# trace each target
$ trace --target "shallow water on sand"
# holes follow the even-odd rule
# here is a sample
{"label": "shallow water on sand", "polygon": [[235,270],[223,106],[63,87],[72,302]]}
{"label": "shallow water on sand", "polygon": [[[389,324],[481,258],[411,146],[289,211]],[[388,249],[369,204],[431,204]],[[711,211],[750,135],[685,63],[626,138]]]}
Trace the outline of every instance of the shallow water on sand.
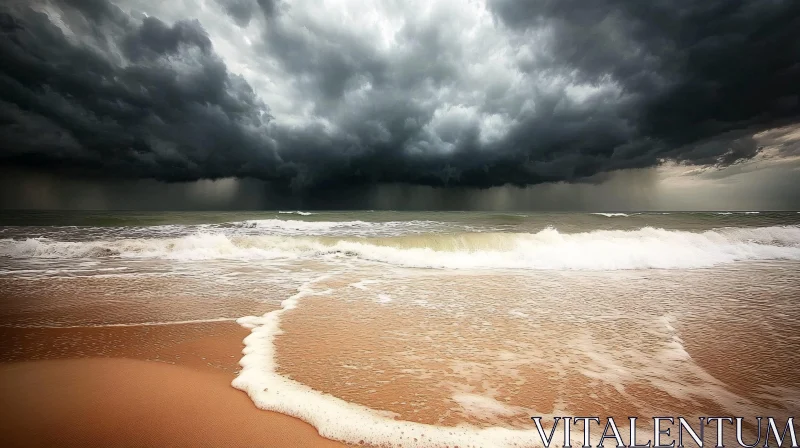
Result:
{"label": "shallow water on sand", "polygon": [[[528,446],[539,440],[529,416],[580,415],[614,416],[620,422],[631,416],[791,416],[800,410],[800,376],[794,366],[800,348],[800,213],[541,214],[408,214],[381,212],[312,214],[281,213],[237,215],[181,214],[34,214],[0,217],[0,312],[0,324],[9,334],[39,328],[77,327],[78,333],[103,329],[171,326],[160,337],[181,340],[180,322],[190,332],[234,319],[251,330],[234,386],[248,392],[256,405],[302,418],[316,426],[323,435],[353,443],[391,443],[406,446]],[[86,353],[127,356],[125,351],[94,347],[86,335]],[[8,351],[5,360],[21,356]]]}
{"label": "shallow water on sand", "polygon": [[800,329],[795,303],[800,285],[800,265],[773,263],[722,269],[687,271],[621,271],[610,273],[434,273],[384,272],[370,282],[362,279],[369,273],[347,274],[314,285],[330,293],[308,299],[281,320],[283,333],[277,338],[279,372],[313,388],[374,408],[390,411],[404,419],[430,424],[529,427],[526,415],[647,415],[711,414],[720,408],[736,415],[764,414],[778,409],[796,413],[798,397],[794,355],[800,351]]}

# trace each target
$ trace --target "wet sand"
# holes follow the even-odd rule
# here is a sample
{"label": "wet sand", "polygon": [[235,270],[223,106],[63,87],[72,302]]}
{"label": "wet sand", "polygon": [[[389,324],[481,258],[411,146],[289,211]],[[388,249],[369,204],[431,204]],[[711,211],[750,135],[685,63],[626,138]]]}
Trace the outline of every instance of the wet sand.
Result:
{"label": "wet sand", "polygon": [[243,338],[250,332],[233,322],[144,326],[77,328],[0,328],[0,433],[4,434],[3,446],[20,447],[52,446],[79,447],[205,446],[312,447],[344,446],[321,437],[313,427],[297,419],[277,413],[259,410],[246,395],[229,385],[237,372]]}
{"label": "wet sand", "polygon": [[231,374],[170,364],[127,359],[106,359],[92,358],[4,363],[0,365],[0,429],[5,447],[103,447],[184,446],[207,447],[239,446],[280,447],[333,447],[342,445],[323,439],[312,426],[290,417],[256,409],[246,395],[230,386]]}
{"label": "wet sand", "polygon": [[0,361],[9,362],[85,358],[122,358],[173,364],[200,370],[228,374],[231,380],[237,370],[244,339],[250,332],[234,322],[217,322],[145,326],[57,328],[0,328]]}
{"label": "wet sand", "polygon": [[[708,270],[668,271],[492,273],[360,269],[331,270],[303,290],[321,294],[303,296],[298,307],[282,315],[275,341],[277,373],[323,393],[394,416],[397,420],[452,428],[464,423],[480,428],[532,429],[530,415],[608,415],[623,423],[629,415],[745,415],[795,416],[798,406],[794,355],[800,348],[796,303],[800,270],[768,264]],[[168,323],[162,321],[238,316],[271,312],[291,293],[283,281],[252,291],[250,281],[237,289],[205,288],[216,279],[211,274],[199,281],[98,278],[4,279],[0,285],[0,396],[0,429],[13,446],[341,446],[320,437],[316,429],[298,419],[258,409],[246,394],[232,387],[248,330],[232,321]],[[306,266],[310,277],[322,272],[320,267]],[[150,321],[164,323],[151,325],[130,324]],[[322,424],[322,434],[333,433]],[[333,418],[335,430],[342,420]]]}
{"label": "wet sand", "polygon": [[[275,337],[277,372],[314,389],[372,409],[386,410],[404,421],[453,427],[465,422],[477,428],[498,427],[522,430],[531,429],[530,416],[581,415],[612,417],[618,422],[627,422],[629,416],[678,415],[696,420],[699,416],[740,415],[751,420],[758,414],[784,419],[796,414],[797,376],[792,355],[799,348],[794,321],[784,318],[794,312],[790,304],[796,295],[797,275],[751,265],[746,271],[728,270],[682,272],[660,271],[610,273],[540,273],[523,275],[424,273],[393,279],[390,273],[371,283],[363,283],[361,275],[344,275],[312,285],[321,295],[304,297],[300,306],[281,317],[281,333]],[[746,419],[744,427],[747,437],[755,433],[755,427]],[[671,288],[680,276],[681,289]],[[764,308],[775,310],[774,315],[764,315]]]}
{"label": "wet sand", "polygon": [[[116,278],[68,277],[42,279],[0,278],[0,429],[4,446],[144,447],[183,446],[322,447],[343,445],[322,438],[312,426],[290,416],[258,409],[246,394],[232,387],[245,338],[250,332],[233,321],[170,323],[185,320],[201,320],[266,312],[277,307],[268,300],[256,301],[250,297],[284,297],[292,291],[291,285],[259,286],[228,285],[219,278],[167,280],[156,276]],[[140,325],[136,322],[157,322],[153,325]]]}

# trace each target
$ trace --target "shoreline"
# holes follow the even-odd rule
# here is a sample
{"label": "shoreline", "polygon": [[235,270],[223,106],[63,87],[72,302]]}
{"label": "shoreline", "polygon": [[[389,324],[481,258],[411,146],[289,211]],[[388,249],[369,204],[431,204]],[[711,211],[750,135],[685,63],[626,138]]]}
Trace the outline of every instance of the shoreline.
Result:
{"label": "shoreline", "polygon": [[[181,277],[131,276],[129,280],[101,277],[6,278],[0,322],[0,430],[10,435],[9,446],[345,446],[322,437],[341,440],[350,446],[517,446],[536,446],[539,436],[530,416],[596,416],[624,424],[632,416],[672,415],[693,418],[712,415],[765,415],[780,418],[796,414],[796,373],[792,361],[800,340],[785,336],[797,331],[793,301],[800,271],[756,264],[710,270],[607,272],[385,271],[366,266],[299,264],[279,273],[235,264],[204,262],[190,284]],[[211,301],[205,283],[235,288]],[[234,322],[208,316],[231,316],[252,308],[254,317]],[[683,286],[679,292],[671,289],[677,280]],[[171,296],[179,288],[187,295]],[[294,286],[295,295],[283,294]]]}
{"label": "shoreline", "polygon": [[295,417],[259,409],[246,394],[230,385],[238,372],[243,340],[251,332],[234,322],[223,321],[151,326],[124,326],[53,328],[0,328],[0,432],[5,434],[4,447],[88,447],[237,446],[277,448],[290,447],[342,447],[346,445],[323,438],[313,426]]}
{"label": "shoreline", "polygon": [[294,417],[258,409],[246,394],[230,386],[231,376],[224,372],[205,371],[179,365],[122,358],[84,358],[0,363],[0,430],[4,435],[6,447],[59,446],[65,447],[218,446],[301,447],[343,447],[347,445],[323,438],[314,427]]}

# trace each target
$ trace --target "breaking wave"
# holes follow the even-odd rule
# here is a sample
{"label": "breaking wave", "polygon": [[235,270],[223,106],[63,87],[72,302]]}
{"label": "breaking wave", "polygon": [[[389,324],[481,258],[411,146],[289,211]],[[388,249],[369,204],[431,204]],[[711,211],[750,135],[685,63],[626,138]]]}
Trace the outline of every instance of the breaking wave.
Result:
{"label": "breaking wave", "polygon": [[[486,269],[527,269],[534,270],[555,269],[604,270],[656,268],[665,269],[698,268],[744,260],[800,260],[800,226],[775,226],[756,228],[727,228],[701,232],[676,231],[647,227],[636,230],[601,230],[578,233],[562,233],[551,227],[535,233],[432,233],[386,237],[353,237],[262,235],[229,235],[222,232],[200,233],[172,238],[135,238],[78,242],[56,241],[48,238],[0,239],[0,256],[16,258],[92,258],[96,257],[157,258],[185,260],[232,259],[257,260],[327,259],[347,258],[417,268]],[[295,225],[330,225],[335,223],[299,222]],[[352,222],[338,224],[357,225]]]}
{"label": "breaking wave", "polygon": [[304,216],[309,216],[314,214],[315,213],[300,211],[278,211],[279,214],[294,214]]}
{"label": "breaking wave", "polygon": [[627,217],[631,216],[631,215],[624,213],[603,213],[599,212],[597,213],[590,213],[593,215],[608,217]]}
{"label": "breaking wave", "polygon": [[[348,221],[314,221],[274,219],[262,219],[228,223],[224,225],[245,230],[252,229],[257,230],[259,234],[298,236],[324,236],[328,235],[351,236],[392,236],[404,233],[420,233],[435,230],[442,224],[432,221],[390,221],[386,222]],[[215,231],[220,227],[208,227],[202,230]]]}
{"label": "breaking wave", "polygon": [[346,228],[360,228],[373,227],[376,223],[361,221],[342,221],[338,222],[320,221],[284,220],[280,219],[265,219],[263,220],[251,220],[240,222],[231,223],[231,225],[249,228],[256,228],[280,231],[325,231]]}

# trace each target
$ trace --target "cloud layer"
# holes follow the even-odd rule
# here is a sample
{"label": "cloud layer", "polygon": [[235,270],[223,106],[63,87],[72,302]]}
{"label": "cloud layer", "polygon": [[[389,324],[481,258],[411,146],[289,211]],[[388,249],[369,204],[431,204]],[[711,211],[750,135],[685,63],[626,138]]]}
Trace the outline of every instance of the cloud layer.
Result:
{"label": "cloud layer", "polygon": [[455,1],[370,1],[188,0],[177,2],[78,0],[5,2],[0,8],[0,157],[3,165],[171,181],[250,176],[284,189],[352,188],[368,184],[394,183],[480,187],[578,181],[610,171],[655,166],[667,160],[703,165],[732,163],[759,152],[752,133],[797,121],[800,116],[800,3],[790,0],[681,0],[638,2],[619,0]]}

